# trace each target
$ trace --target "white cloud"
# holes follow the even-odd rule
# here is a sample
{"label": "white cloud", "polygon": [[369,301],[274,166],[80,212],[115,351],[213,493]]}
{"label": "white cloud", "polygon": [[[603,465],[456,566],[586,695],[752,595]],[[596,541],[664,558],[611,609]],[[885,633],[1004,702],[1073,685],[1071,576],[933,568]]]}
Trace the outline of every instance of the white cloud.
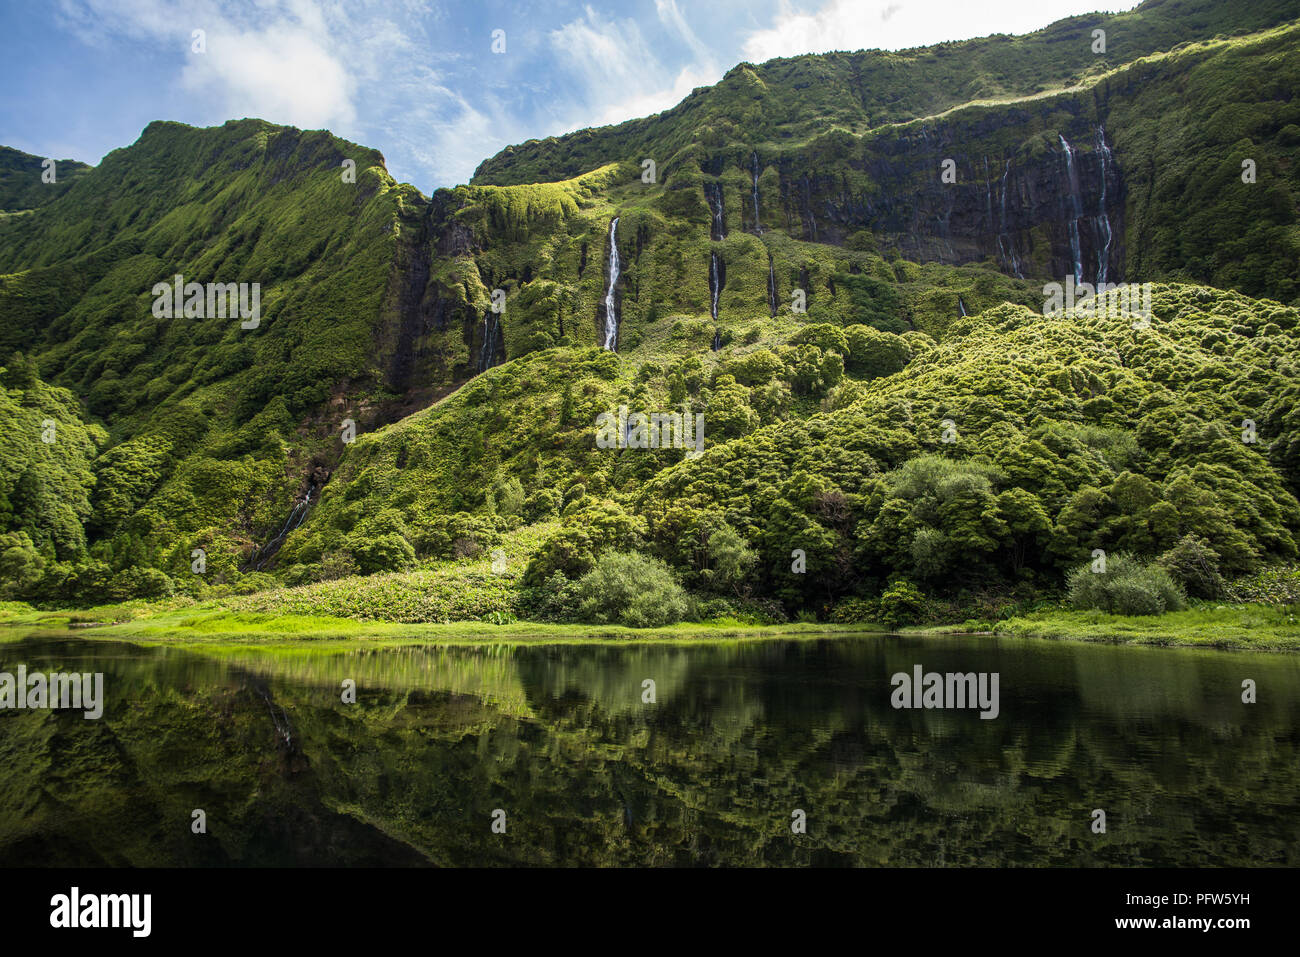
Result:
{"label": "white cloud", "polygon": [[227,117],[252,116],[309,129],[346,127],[356,119],[353,79],[344,63],[331,53],[323,39],[293,24],[280,23],[256,32],[235,31],[223,24],[208,30],[206,54],[192,54],[182,73],[182,85],[187,91],[212,97]]}
{"label": "white cloud", "polygon": [[[896,50],[999,33],[1023,33],[1035,31],[1056,20],[1092,10],[1093,4],[1076,0],[1002,0],[997,5],[973,3],[968,0],[830,0],[815,8],[797,7],[788,0],[783,0],[770,26],[750,33],[741,44],[746,58],[752,62],[810,53],[871,48]],[[1124,8],[1137,5],[1129,0]]]}
{"label": "white cloud", "polygon": [[565,129],[611,124],[660,112],[677,104],[696,87],[716,82],[722,76],[708,49],[690,27],[675,0],[655,0],[659,20],[692,53],[694,60],[676,70],[665,65],[653,52],[634,20],[606,20],[588,6],[583,16],[551,32],[550,39],[555,52],[582,83],[577,107]]}
{"label": "white cloud", "polygon": [[[309,0],[265,0],[253,3],[219,4],[203,0],[63,0],[62,11],[66,23],[85,41],[101,45],[114,35],[170,47],[186,59],[180,73],[181,89],[207,103],[211,111],[226,118],[251,116],[307,128],[349,126],[356,118],[356,50],[366,51],[339,39],[335,28],[347,18],[342,9]],[[207,52],[192,52],[192,31],[204,30]]]}

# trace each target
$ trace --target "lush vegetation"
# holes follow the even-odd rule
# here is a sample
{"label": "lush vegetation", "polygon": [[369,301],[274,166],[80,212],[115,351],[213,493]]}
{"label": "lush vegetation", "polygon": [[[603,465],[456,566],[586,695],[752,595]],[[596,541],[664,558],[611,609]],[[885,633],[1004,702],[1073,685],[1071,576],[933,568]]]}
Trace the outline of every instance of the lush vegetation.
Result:
{"label": "lush vegetation", "polygon": [[[69,165],[57,188],[39,191],[40,158],[0,152],[0,598],[52,609],[147,599],[164,608],[208,601],[240,613],[432,623],[462,621],[665,626],[677,621],[934,623],[1016,618],[1061,600],[1085,614],[1166,615],[1194,603],[1294,603],[1300,517],[1300,286],[1295,145],[1300,142],[1300,5],[1280,0],[1237,11],[1203,0],[1154,0],[1125,15],[1077,17],[1022,38],[996,37],[894,54],[869,51],[748,64],[659,117],[515,147],[483,163],[474,183],[427,197],[389,178],[379,153],[332,137],[245,119],[207,130],[159,122],[93,170]],[[1083,308],[1044,316],[1044,282],[1063,279],[1069,182],[1059,142],[1068,133],[1117,248],[1102,265],[1155,286],[1151,321]],[[263,315],[253,330],[227,317],[158,318],[150,307],[155,282],[259,282]],[[595,423],[625,406],[632,412],[702,414],[703,447],[600,448]],[[619,217],[618,353],[596,348],[605,315],[610,221]],[[961,172],[948,193],[936,171],[948,154]],[[640,181],[642,157],[658,157],[658,181]],[[1105,56],[1088,48],[1098,24],[1109,32]]]}

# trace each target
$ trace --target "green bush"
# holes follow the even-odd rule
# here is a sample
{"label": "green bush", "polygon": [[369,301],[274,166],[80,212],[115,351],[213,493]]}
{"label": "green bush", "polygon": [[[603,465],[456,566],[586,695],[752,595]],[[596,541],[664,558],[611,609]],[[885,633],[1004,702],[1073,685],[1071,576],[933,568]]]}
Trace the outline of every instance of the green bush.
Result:
{"label": "green bush", "polygon": [[1223,594],[1224,584],[1220,571],[1220,557],[1205,539],[1189,533],[1158,558],[1156,564],[1167,571],[1189,596],[1210,599],[1219,598]]}
{"label": "green bush", "polygon": [[835,623],[849,624],[870,623],[878,621],[878,606],[876,602],[869,599],[850,597],[842,600],[835,605],[830,615],[830,620]]}
{"label": "green bush", "polygon": [[1281,605],[1300,604],[1300,566],[1286,565],[1267,568],[1250,577],[1235,580],[1225,586],[1225,597],[1232,602]]}
{"label": "green bush", "polygon": [[415,549],[404,537],[396,533],[388,533],[368,540],[353,536],[349,543],[351,553],[362,573],[369,574],[378,572],[402,570],[415,563]]}
{"label": "green bush", "polygon": [[926,600],[924,594],[913,584],[903,579],[891,585],[883,592],[878,601],[878,614],[879,620],[893,627],[916,623],[924,619],[926,614]]}
{"label": "green bush", "polygon": [[1157,564],[1145,565],[1128,555],[1118,554],[1107,559],[1104,571],[1094,571],[1092,562],[1081,566],[1069,575],[1067,585],[1070,604],[1077,609],[1093,609],[1121,615],[1155,615],[1183,609],[1186,603],[1184,595],[1168,571]]}
{"label": "green bush", "polygon": [[657,627],[683,620],[688,606],[686,593],[666,564],[656,559],[633,552],[607,552],[598,558],[593,568],[578,581],[576,591],[580,619],[597,623],[618,623],[632,627]]}

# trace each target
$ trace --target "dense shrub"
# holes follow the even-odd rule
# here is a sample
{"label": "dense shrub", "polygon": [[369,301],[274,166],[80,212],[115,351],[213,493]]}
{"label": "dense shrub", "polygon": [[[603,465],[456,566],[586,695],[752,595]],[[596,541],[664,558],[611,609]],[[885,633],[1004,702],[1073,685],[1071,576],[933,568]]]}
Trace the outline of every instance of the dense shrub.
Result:
{"label": "dense shrub", "polygon": [[1094,571],[1091,563],[1083,565],[1070,574],[1067,583],[1070,604],[1077,609],[1093,609],[1121,615],[1156,615],[1185,608],[1185,598],[1174,579],[1166,569],[1156,564],[1145,565],[1128,555],[1118,554],[1107,559],[1104,571]]}
{"label": "dense shrub", "polygon": [[1190,534],[1185,536],[1172,548],[1163,553],[1157,560],[1157,564],[1168,572],[1187,594],[1193,597],[1208,599],[1219,598],[1223,592],[1224,584],[1220,571],[1220,561],[1218,553],[1202,538]]}
{"label": "dense shrub", "polygon": [[350,550],[361,572],[368,574],[377,572],[401,570],[410,567],[415,561],[415,549],[404,537],[396,533],[389,533],[370,540],[354,536],[349,542]]}
{"label": "dense shrub", "polygon": [[634,552],[609,552],[600,556],[593,568],[578,582],[576,592],[579,605],[579,617],[583,620],[598,623],[617,623],[633,627],[656,627],[680,621],[686,614],[688,605],[686,593],[670,569],[662,561]]}
{"label": "dense shrub", "polygon": [[878,620],[878,606],[875,601],[856,597],[850,597],[842,600],[835,605],[829,617],[832,622],[846,624],[872,623]]}
{"label": "dense shrub", "polygon": [[1253,576],[1236,580],[1225,585],[1224,593],[1227,599],[1234,602],[1248,602],[1279,605],[1300,604],[1300,566],[1279,566],[1265,569]]}
{"label": "dense shrub", "polygon": [[903,579],[886,588],[877,602],[879,620],[894,627],[906,624],[914,624],[924,619],[926,612],[926,602],[924,594],[913,584]]}

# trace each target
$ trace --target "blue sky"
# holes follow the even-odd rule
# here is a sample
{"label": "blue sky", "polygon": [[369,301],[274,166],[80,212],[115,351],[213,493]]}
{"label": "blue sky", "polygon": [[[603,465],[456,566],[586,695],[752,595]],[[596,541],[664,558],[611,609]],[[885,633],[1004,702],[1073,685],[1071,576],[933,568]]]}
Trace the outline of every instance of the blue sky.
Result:
{"label": "blue sky", "polygon": [[[394,176],[426,190],[467,181],[479,161],[511,143],[646,115],[669,108],[695,87],[714,83],[736,62],[838,49],[899,48],[1001,32],[1025,33],[1065,16],[1100,9],[1130,9],[1132,0],[635,0],[602,4],[559,0],[443,2],[435,0],[107,0],[0,0],[0,143],[36,154],[96,163],[111,149],[130,144],[154,118],[207,126],[245,115],[334,133],[382,151]],[[193,30],[204,30],[206,51],[194,53]],[[505,53],[493,53],[493,33],[504,30]]]}

